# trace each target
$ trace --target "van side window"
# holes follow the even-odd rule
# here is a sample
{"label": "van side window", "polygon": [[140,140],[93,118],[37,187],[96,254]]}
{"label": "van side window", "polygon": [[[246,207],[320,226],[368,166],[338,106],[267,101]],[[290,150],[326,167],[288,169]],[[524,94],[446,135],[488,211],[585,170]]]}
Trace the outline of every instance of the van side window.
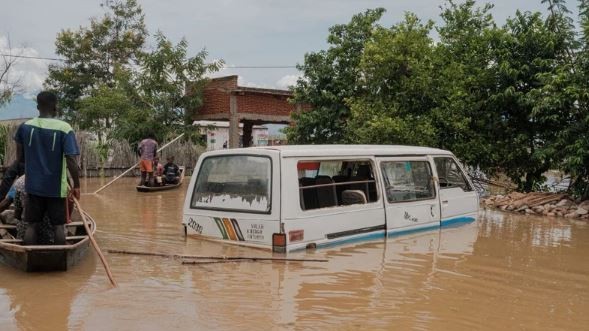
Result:
{"label": "van side window", "polygon": [[387,201],[391,203],[398,202],[404,202],[431,199],[435,197],[435,191],[432,178],[432,173],[429,162],[425,161],[383,161],[381,165],[386,192]]}
{"label": "van side window", "polygon": [[465,192],[473,190],[466,178],[464,174],[457,164],[452,158],[448,157],[435,157],[434,160],[439,179],[440,187],[442,189],[459,187]]}
{"label": "van side window", "polygon": [[315,160],[313,161],[299,161],[297,165],[299,188],[300,205],[302,210],[307,210],[356,204],[364,204],[378,201],[378,195],[372,163],[368,160]]}

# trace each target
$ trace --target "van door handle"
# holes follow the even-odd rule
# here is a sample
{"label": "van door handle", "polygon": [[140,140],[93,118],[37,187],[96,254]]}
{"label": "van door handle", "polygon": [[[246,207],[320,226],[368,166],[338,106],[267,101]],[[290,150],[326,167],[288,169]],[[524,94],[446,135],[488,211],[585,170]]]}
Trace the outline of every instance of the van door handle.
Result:
{"label": "van door handle", "polygon": [[448,200],[444,200],[443,199],[442,204],[448,204]]}

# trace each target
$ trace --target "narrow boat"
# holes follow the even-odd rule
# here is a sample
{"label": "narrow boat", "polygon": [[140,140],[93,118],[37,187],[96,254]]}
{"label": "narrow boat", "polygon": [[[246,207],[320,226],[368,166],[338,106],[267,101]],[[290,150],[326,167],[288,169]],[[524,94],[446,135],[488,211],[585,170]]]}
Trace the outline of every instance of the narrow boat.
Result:
{"label": "narrow boat", "polygon": [[137,191],[140,192],[149,192],[160,191],[169,190],[180,187],[182,185],[184,178],[185,169],[184,165],[179,167],[180,174],[180,178],[178,183],[176,184],[168,184],[160,186],[150,186],[140,185],[136,186]]}
{"label": "narrow boat", "polygon": [[[18,269],[29,272],[66,271],[75,265],[85,256],[90,244],[90,239],[85,229],[81,216],[76,209],[72,216],[73,222],[66,224],[66,228],[67,232],[65,245],[38,245],[24,246],[21,239],[0,239],[0,262]],[[11,236],[16,237],[16,226],[12,225],[0,224],[0,228],[8,232]],[[96,225],[91,216],[85,213],[92,235],[96,230]]]}
{"label": "narrow boat", "polygon": [[183,223],[186,235],[247,246],[271,249],[276,252],[318,247],[358,240],[396,235],[474,221],[477,217],[479,204],[477,192],[457,158],[449,151],[435,148],[406,146],[367,145],[324,145],[296,146],[291,145],[222,150],[203,153],[198,161],[185,198]]}

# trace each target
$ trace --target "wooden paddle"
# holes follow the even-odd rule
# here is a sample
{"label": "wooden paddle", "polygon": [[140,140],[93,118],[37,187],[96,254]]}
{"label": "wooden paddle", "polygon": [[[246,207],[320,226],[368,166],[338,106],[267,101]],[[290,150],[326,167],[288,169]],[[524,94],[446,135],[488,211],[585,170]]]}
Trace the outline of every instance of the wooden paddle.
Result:
{"label": "wooden paddle", "polygon": [[[81,205],[72,193],[71,197],[82,218],[85,229],[93,247],[98,255],[103,265],[109,279],[113,287],[117,287],[118,286],[113,276],[107,261],[102,253],[100,248],[94,238],[90,228],[89,222],[87,218],[86,212],[82,209]],[[70,188],[71,191],[71,185]]]}

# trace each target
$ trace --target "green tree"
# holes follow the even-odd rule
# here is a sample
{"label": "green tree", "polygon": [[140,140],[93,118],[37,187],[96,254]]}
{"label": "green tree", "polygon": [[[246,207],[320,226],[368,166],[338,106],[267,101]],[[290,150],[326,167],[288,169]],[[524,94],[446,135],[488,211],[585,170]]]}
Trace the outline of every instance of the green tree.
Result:
{"label": "green tree", "polygon": [[285,129],[286,133],[290,142],[297,143],[332,143],[345,142],[347,138],[346,131],[348,119],[350,115],[350,108],[346,103],[347,98],[364,94],[365,88],[359,81],[361,77],[359,65],[366,41],[371,39],[376,27],[376,23],[384,13],[384,9],[380,8],[355,15],[348,24],[336,25],[330,28],[327,40],[330,46],[327,50],[306,54],[303,64],[297,67],[303,72],[303,78],[299,79],[295,87],[293,100],[298,103],[306,103],[312,105],[313,109],[293,115],[296,125]]}
{"label": "green tree", "polygon": [[205,63],[207,53],[204,49],[193,56],[188,56],[188,42],[183,39],[175,46],[159,31],[154,37],[155,44],[151,52],[146,49],[147,32],[141,7],[136,0],[107,0],[101,5],[108,10],[100,19],[91,19],[89,27],[82,27],[76,31],[66,30],[59,33],[56,42],[56,53],[65,58],[64,64],[49,66],[49,76],[45,83],[46,87],[56,91],[60,98],[60,105],[69,121],[98,135],[99,147],[107,144],[110,139],[125,139],[134,143],[150,132],[155,132],[161,141],[183,130],[190,133],[191,115],[184,109],[196,109],[202,102],[201,92],[206,82],[206,75],[219,69],[223,62]]}
{"label": "green tree", "polygon": [[497,88],[489,99],[488,109],[500,122],[491,133],[501,157],[497,163],[525,192],[534,189],[545,180],[542,176],[544,172],[559,165],[558,152],[556,144],[557,137],[566,125],[570,110],[545,106],[547,82],[544,78],[558,75],[560,69],[566,64],[569,36],[568,30],[562,25],[555,26],[555,20],[550,17],[543,20],[540,13],[522,13],[518,11],[513,19],[509,19],[505,27],[507,31],[506,38],[496,48]]}
{"label": "green tree", "polygon": [[64,63],[50,65],[48,77],[45,82],[45,88],[56,91],[60,101],[60,106],[66,118],[74,124],[84,121],[78,112],[80,108],[80,100],[93,94],[93,90],[105,87],[116,88],[117,76],[124,75],[136,65],[138,57],[142,54],[147,34],[144,21],[144,15],[140,6],[136,0],[107,0],[101,5],[108,11],[100,18],[91,18],[89,27],[81,27],[77,30],[64,29],[58,34],[55,44],[57,54],[65,59]]}
{"label": "green tree", "polygon": [[130,113],[138,111],[135,105],[130,99],[125,91],[120,87],[110,87],[103,85],[91,91],[91,95],[83,99],[79,103],[79,123],[80,128],[88,131],[95,132],[100,143],[104,143],[113,138],[113,130],[119,126]]}
{"label": "green tree", "polygon": [[490,12],[492,5],[488,4],[478,7],[475,1],[470,0],[459,4],[452,1],[447,1],[441,12],[442,25],[436,28],[441,39],[434,51],[434,70],[432,74],[435,80],[436,92],[436,106],[431,110],[432,122],[436,127],[437,147],[451,150],[467,164],[487,170],[494,170],[500,156],[495,151],[487,133],[495,126],[496,117],[487,112],[488,99],[495,85],[494,62],[492,50],[498,45],[505,31],[497,28]]}
{"label": "green tree", "polygon": [[506,173],[522,190],[529,191],[538,187],[544,180],[542,174],[549,169],[558,167],[560,155],[555,143],[569,112],[568,108],[556,108],[554,95],[547,93],[553,86],[546,80],[562,71],[570,57],[571,29],[566,20],[556,17],[553,10],[545,20],[540,13],[516,12],[514,17],[509,19],[503,28],[497,28],[489,12],[491,5],[477,7],[475,1],[470,0],[458,5],[450,0],[442,15],[445,25],[438,29],[442,41],[439,46],[440,74],[440,105],[434,112],[439,134],[440,147],[451,149],[469,164],[490,172],[500,171]]}
{"label": "green tree", "polygon": [[[560,114],[559,119],[564,124],[562,129],[556,136],[556,150],[561,162],[561,169],[571,176],[571,189],[575,194],[584,198],[589,198],[589,50],[589,0],[580,0],[579,5],[579,20],[580,28],[579,38],[573,42],[568,41],[569,49],[566,63],[558,68],[555,74],[543,76],[547,86],[541,95],[545,96],[540,99],[539,107],[551,109]],[[569,30],[569,40],[572,39],[571,34],[575,31],[572,27],[571,19],[567,16],[569,12],[561,1],[544,1],[548,4],[552,14],[554,24],[559,24],[558,28]]]}
{"label": "green tree", "polygon": [[431,21],[424,24],[414,14],[406,13],[404,21],[390,28],[377,27],[370,40],[366,41],[359,67],[361,73],[359,81],[365,93],[352,96],[346,100],[351,108],[351,116],[348,122],[348,134],[353,142],[362,143],[436,145],[435,129],[431,122],[430,111],[434,107],[435,95],[433,68],[433,42],[429,35],[433,25]]}
{"label": "green tree", "polygon": [[151,52],[142,54],[139,60],[140,68],[132,74],[131,83],[126,86],[128,93],[141,110],[140,114],[136,111],[131,113],[123,121],[134,124],[118,127],[117,136],[133,141],[138,140],[148,130],[152,130],[157,133],[159,139],[167,138],[171,133],[178,132],[191,127],[192,121],[192,113],[186,110],[195,109],[202,105],[202,91],[207,81],[206,75],[218,71],[223,64],[223,61],[205,62],[207,54],[206,50],[202,50],[192,57],[188,56],[188,43],[183,38],[178,44],[174,45],[159,31],[155,36],[155,49]]}

